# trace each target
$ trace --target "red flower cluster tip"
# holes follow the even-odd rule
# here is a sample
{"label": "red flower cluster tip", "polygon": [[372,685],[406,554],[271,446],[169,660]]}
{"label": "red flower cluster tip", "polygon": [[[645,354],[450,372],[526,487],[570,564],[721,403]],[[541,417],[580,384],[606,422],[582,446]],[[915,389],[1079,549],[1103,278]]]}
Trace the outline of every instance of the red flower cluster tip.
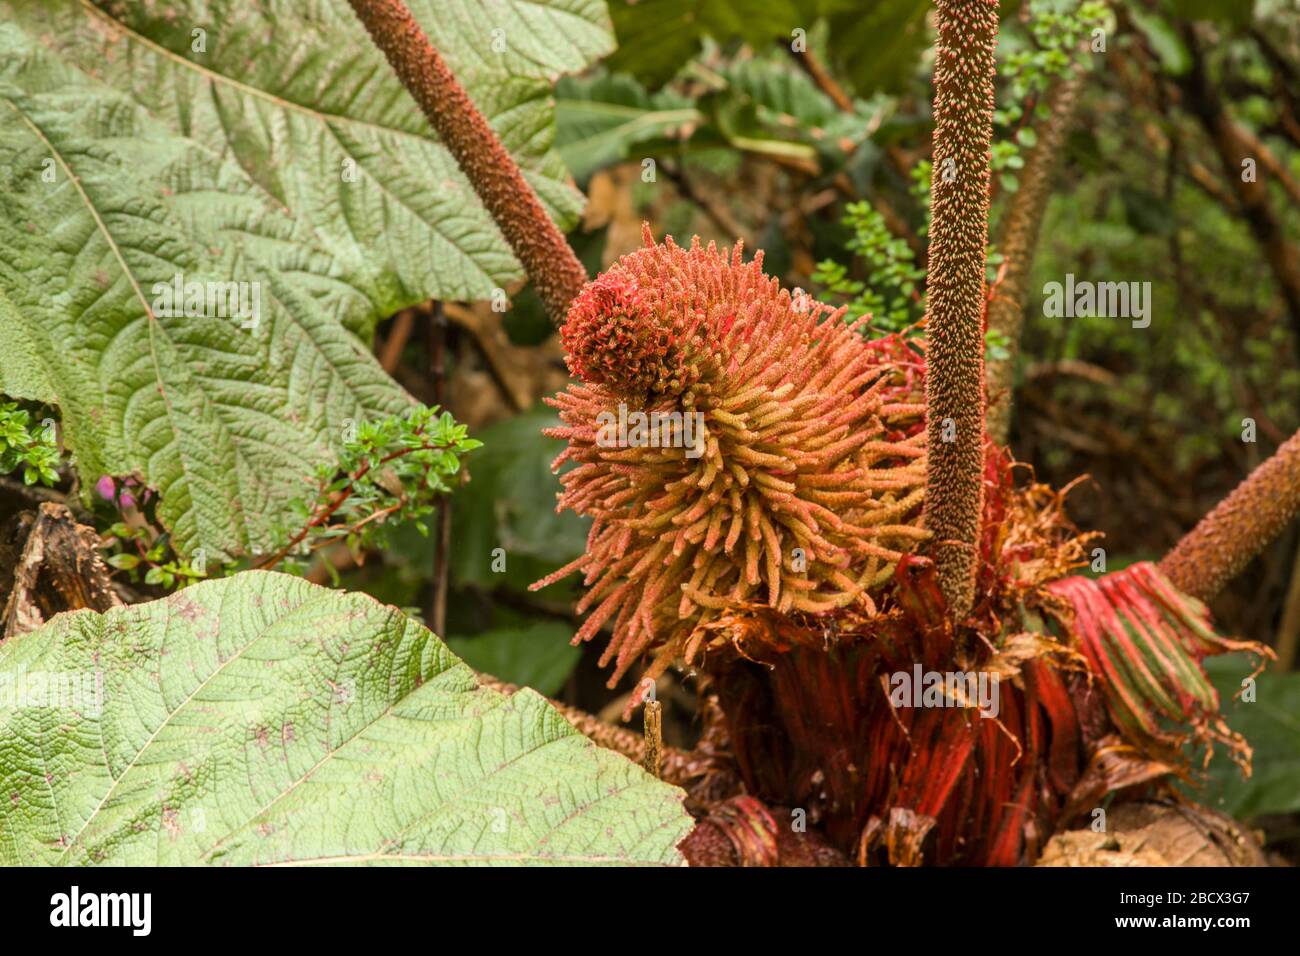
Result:
{"label": "red flower cluster tip", "polygon": [[587,383],[606,387],[612,392],[637,399],[666,394],[678,394],[697,378],[693,357],[704,346],[703,333],[709,303],[683,286],[656,280],[667,279],[654,249],[645,249],[625,257],[584,288],[572,304],[560,332],[570,373]]}

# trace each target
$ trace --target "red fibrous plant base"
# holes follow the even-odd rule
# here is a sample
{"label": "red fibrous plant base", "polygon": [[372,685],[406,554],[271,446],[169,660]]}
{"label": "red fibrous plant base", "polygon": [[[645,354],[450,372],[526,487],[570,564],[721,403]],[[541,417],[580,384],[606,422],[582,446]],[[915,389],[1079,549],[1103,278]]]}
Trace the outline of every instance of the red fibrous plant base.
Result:
{"label": "red fibrous plant base", "polygon": [[[714,678],[738,767],[749,791],[770,803],[803,808],[837,848],[858,862],[1016,864],[1045,839],[1080,776],[1085,751],[1067,680],[1086,666],[1079,656],[1050,636],[1022,631],[1023,604],[1039,598],[1039,577],[1061,572],[1080,557],[1082,540],[1063,522],[1055,499],[1041,487],[1013,493],[1008,461],[991,449],[986,470],[986,510],[1003,514],[1002,528],[1025,510],[1056,519],[1039,523],[1038,534],[996,535],[985,542],[998,550],[984,556],[978,626],[955,630],[949,625],[932,563],[918,556],[904,559],[871,616],[844,614],[818,621],[799,620],[758,608],[737,608],[713,626],[700,663]],[[997,718],[982,718],[974,708],[894,706],[890,699],[890,675],[913,672],[918,663],[925,672],[986,672],[1001,677]]]}
{"label": "red fibrous plant base", "polygon": [[[874,617],[799,620],[758,608],[735,609],[714,625],[701,664],[714,677],[737,765],[748,791],[774,805],[803,807],[836,847],[858,863],[1009,865],[1032,861],[1058,824],[1098,806],[1105,793],[1187,772],[1184,744],[1223,744],[1246,766],[1250,751],[1220,723],[1217,698],[1200,668],[1202,656],[1234,650],[1266,651],[1258,646],[1223,640],[1207,628],[1203,606],[1173,590],[1150,565],[1138,565],[1098,581],[1058,576],[1079,559],[1086,537],[1074,534],[1059,511],[1061,496],[1037,484],[1016,491],[1004,456],[990,452],[986,478],[986,511],[1002,513],[1001,534],[986,535],[982,555],[981,600],[968,627],[949,626],[932,564],[920,557],[904,558]],[[890,675],[913,671],[918,663],[924,671],[986,672],[1000,676],[998,718],[982,718],[975,708],[895,706],[890,700]],[[1153,646],[1126,648],[1124,655],[1162,655],[1165,665],[1149,686],[1125,687],[1108,652],[1113,635],[1124,623]]]}
{"label": "red fibrous plant base", "polygon": [[[613,629],[601,663],[614,663],[611,685],[635,662],[651,654],[650,678],[680,659],[706,673],[722,710],[730,752],[747,796],[709,798],[698,841],[702,858],[763,863],[782,858],[783,813],[802,812],[841,857],[861,863],[1009,865],[1031,861],[1059,823],[1093,808],[1107,792],[1189,773],[1189,745],[1224,745],[1247,768],[1250,749],[1222,723],[1217,696],[1199,666],[1206,655],[1264,648],[1223,639],[1212,631],[1204,605],[1180,593],[1149,563],[1094,580],[1067,576],[1083,562],[1087,541],[1063,515],[1063,494],[1028,480],[1017,489],[1008,453],[986,443],[975,604],[955,625],[929,558],[924,520],[924,348],[891,335],[871,342],[840,312],[787,292],[739,252],[652,243],[621,260],[578,295],[562,332],[572,371],[582,379],[553,400],[564,424],[548,433],[568,440],[559,506],[594,518],[586,554],[534,586],[581,571],[587,590],[577,609],[589,613],[574,643]],[[997,716],[984,716],[960,687],[922,705],[891,699],[891,678],[919,672],[998,677]],[[605,430],[638,411],[702,415],[704,437],[693,451]]]}

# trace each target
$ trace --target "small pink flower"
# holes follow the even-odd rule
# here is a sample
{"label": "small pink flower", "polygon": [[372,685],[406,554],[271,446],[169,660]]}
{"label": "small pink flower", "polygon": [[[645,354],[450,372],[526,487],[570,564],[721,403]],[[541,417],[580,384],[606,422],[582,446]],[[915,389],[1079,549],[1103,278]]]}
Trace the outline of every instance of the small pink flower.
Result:
{"label": "small pink flower", "polygon": [[123,479],[122,486],[118,487],[117,480],[113,476],[105,475],[99,479],[96,485],[96,491],[102,498],[115,504],[120,508],[134,507],[136,503],[134,496],[127,492],[127,488],[135,483],[131,478]]}

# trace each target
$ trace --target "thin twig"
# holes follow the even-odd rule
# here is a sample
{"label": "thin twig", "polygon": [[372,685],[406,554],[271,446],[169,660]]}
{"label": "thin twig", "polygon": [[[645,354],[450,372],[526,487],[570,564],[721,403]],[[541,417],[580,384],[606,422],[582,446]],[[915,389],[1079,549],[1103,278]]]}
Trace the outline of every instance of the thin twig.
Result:
{"label": "thin twig", "polygon": [[[324,507],[316,511],[298,532],[275,554],[256,565],[256,569],[263,570],[272,568],[287,556],[305,540],[313,529],[325,526],[329,520],[352,495],[358,482],[373,470],[416,451],[437,449],[442,446],[425,442],[418,446],[401,448],[387,454],[375,462],[367,461],[351,474],[346,486],[331,494]],[[421,434],[423,429],[418,429],[414,434]],[[359,524],[365,524],[372,515]]]}
{"label": "thin twig", "polygon": [[728,238],[743,240],[746,245],[752,245],[745,230],[726,207],[711,196],[707,196],[696,190],[683,169],[675,168],[664,162],[660,167],[684,199],[700,208]]}
{"label": "thin twig", "polygon": [[805,70],[813,81],[835,104],[837,108],[846,113],[852,113],[854,109],[852,99],[834,78],[811,50],[796,52],[787,45],[797,64]]}
{"label": "thin twig", "polygon": [[[438,635],[445,635],[448,589],[451,505],[449,498],[445,495],[438,506],[435,533],[432,586],[430,600],[430,628]],[[428,327],[429,374],[432,380],[435,403],[445,408],[446,376],[445,362],[446,358],[447,320],[441,302],[435,301]]]}

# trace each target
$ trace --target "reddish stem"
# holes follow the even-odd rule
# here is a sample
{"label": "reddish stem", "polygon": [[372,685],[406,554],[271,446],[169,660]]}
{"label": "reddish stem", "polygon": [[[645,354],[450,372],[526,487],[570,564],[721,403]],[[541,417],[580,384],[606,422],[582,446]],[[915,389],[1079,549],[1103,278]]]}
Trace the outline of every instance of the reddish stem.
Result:
{"label": "reddish stem", "polygon": [[1182,538],[1160,563],[1159,569],[1179,590],[1203,600],[1210,600],[1284,529],[1300,510],[1300,434],[1299,430],[1267,460],[1260,465],[1186,535]]}
{"label": "reddish stem", "polygon": [[[338,510],[352,494],[358,482],[372,470],[415,451],[442,448],[446,446],[426,444],[410,448],[402,448],[389,453],[375,462],[367,461],[349,476],[348,484],[331,495],[325,507],[317,511],[305,524],[279,551],[256,567],[260,570],[272,568],[297,547],[310,533],[312,529],[323,526]],[[388,508],[369,516],[355,527],[367,523],[378,514],[391,512],[395,508]],[[422,430],[417,430],[415,434],[422,434]]]}
{"label": "reddish stem", "polygon": [[559,322],[589,276],[494,131],[466,93],[401,0],[350,0],[351,6],[439,136],[457,162],[526,271],[552,318]]}

